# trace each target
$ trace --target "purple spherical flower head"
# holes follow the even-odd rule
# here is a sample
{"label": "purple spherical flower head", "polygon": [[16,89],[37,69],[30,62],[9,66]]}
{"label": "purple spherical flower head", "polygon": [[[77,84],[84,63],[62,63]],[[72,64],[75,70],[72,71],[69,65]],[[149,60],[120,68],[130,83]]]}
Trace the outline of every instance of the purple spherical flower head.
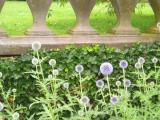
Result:
{"label": "purple spherical flower head", "polygon": [[75,71],[79,73],[81,73],[85,70],[84,69],[83,65],[79,64],[75,66]]}
{"label": "purple spherical flower head", "polygon": [[116,96],[112,96],[110,100],[110,102],[114,105],[116,105],[118,102],[118,97]]}
{"label": "purple spherical flower head", "polygon": [[158,60],[155,56],[152,60],[152,63],[157,64]]}
{"label": "purple spherical flower head", "polygon": [[20,114],[18,112],[15,112],[15,114],[14,112],[12,116],[13,120],[19,120]]}
{"label": "purple spherical flower head", "polygon": [[119,64],[120,68],[124,69],[128,67],[128,62],[125,60],[121,60]]}
{"label": "purple spherical flower head", "polygon": [[124,80],[124,86],[126,87],[130,87],[131,85],[131,81],[129,80]]}
{"label": "purple spherical flower head", "polygon": [[69,89],[69,84],[70,83],[66,82],[63,84],[63,88],[68,89]]}
{"label": "purple spherical flower head", "polygon": [[153,82],[152,80],[150,83],[151,86],[154,86],[155,84],[154,80]]}
{"label": "purple spherical flower head", "polygon": [[121,86],[121,81],[116,81],[116,86],[119,87]]}
{"label": "purple spherical flower head", "polygon": [[104,81],[102,80],[97,80],[96,82],[96,86],[99,88],[103,88],[104,86]]}
{"label": "purple spherical flower head", "polygon": [[36,41],[32,43],[32,50],[37,51],[41,49],[41,43],[37,41]]}
{"label": "purple spherical flower head", "polygon": [[84,105],[88,105],[90,102],[90,100],[88,96],[82,96],[80,100],[80,103]]}
{"label": "purple spherical flower head", "polygon": [[102,63],[100,67],[100,72],[104,75],[108,75],[112,74],[113,70],[113,67],[111,63],[107,62],[103,63]]}
{"label": "purple spherical flower head", "polygon": [[139,57],[138,62],[139,63],[142,65],[145,63],[145,59],[143,57]]}
{"label": "purple spherical flower head", "polygon": [[142,66],[138,61],[135,65],[135,67],[136,69],[140,69]]}

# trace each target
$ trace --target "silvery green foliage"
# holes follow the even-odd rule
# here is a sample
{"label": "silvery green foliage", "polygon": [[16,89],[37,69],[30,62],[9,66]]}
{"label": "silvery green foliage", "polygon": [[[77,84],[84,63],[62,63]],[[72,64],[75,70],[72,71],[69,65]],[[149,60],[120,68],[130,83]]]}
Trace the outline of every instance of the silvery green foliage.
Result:
{"label": "silvery green foliage", "polygon": [[7,92],[4,88],[4,81],[1,79],[3,76],[2,72],[0,72],[1,73],[0,82],[0,97],[1,95],[0,104],[0,119],[15,120],[19,120],[20,114],[18,113],[21,109],[22,112],[25,108],[26,110],[26,108],[20,105],[16,105],[15,103],[16,97],[16,93],[17,91],[14,87],[13,89],[9,88],[9,89]]}
{"label": "silvery green foliage", "polygon": [[[116,76],[116,78],[112,78],[113,70],[113,64],[106,62],[100,64],[99,69],[102,75],[101,75],[99,80],[94,80],[94,84],[93,86],[97,91],[96,93],[92,93],[93,97],[88,95],[87,89],[86,81],[89,83],[91,80],[89,76],[85,76],[85,70],[82,65],[78,65],[73,68],[73,75],[76,79],[76,84],[70,83],[70,80],[66,80],[58,78],[61,72],[62,71],[58,71],[58,74],[55,74],[57,70],[61,70],[55,66],[50,66],[50,70],[47,71],[48,75],[45,74],[43,68],[43,58],[39,55],[39,51],[36,51],[37,56],[35,56],[40,62],[35,66],[35,71],[32,72],[32,77],[34,77],[36,81],[36,84],[42,96],[36,97],[33,99],[33,103],[30,106],[30,110],[34,105],[38,105],[41,111],[35,115],[38,117],[38,120],[93,120],[108,120],[108,116],[110,120],[153,120],[159,120],[159,116],[160,112],[159,108],[160,104],[160,96],[159,92],[160,88],[159,81],[153,80],[160,78],[160,69],[157,64],[155,67],[151,60],[152,66],[157,68],[153,71],[146,73],[145,69],[146,65],[146,59],[142,57],[138,58],[138,62],[133,66],[133,74],[137,75],[137,78],[133,80],[131,75],[128,79],[127,69],[121,69],[122,76]],[[128,62],[127,65],[125,60],[121,62],[125,62],[122,67],[128,67]],[[153,77],[154,75],[154,79],[150,81],[147,80]],[[153,99],[156,99],[156,103],[153,102]],[[114,70],[115,74],[118,71]]]}

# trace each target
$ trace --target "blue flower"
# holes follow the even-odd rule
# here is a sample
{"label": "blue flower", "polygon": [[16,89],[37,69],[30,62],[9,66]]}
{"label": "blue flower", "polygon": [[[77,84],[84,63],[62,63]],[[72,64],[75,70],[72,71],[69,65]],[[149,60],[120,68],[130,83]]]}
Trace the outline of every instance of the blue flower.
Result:
{"label": "blue flower", "polygon": [[16,112],[15,113],[14,112],[12,116],[13,120],[19,120],[20,115],[18,114],[20,113]]}
{"label": "blue flower", "polygon": [[121,60],[119,64],[120,68],[124,69],[128,67],[128,62],[125,60]]}
{"label": "blue flower", "polygon": [[156,64],[157,64],[158,60],[155,56],[152,60],[153,63]]}
{"label": "blue flower", "polygon": [[49,62],[50,67],[51,66],[55,66],[56,64],[56,60],[54,59],[50,59]]}
{"label": "blue flower", "polygon": [[142,66],[138,61],[135,65],[135,67],[136,69],[140,69]]}
{"label": "blue flower", "polygon": [[102,80],[97,80],[96,82],[96,86],[99,88],[103,88],[104,86],[104,81]]}
{"label": "blue flower", "polygon": [[86,96],[82,96],[80,100],[80,103],[84,105],[89,105],[90,101],[90,99]]}
{"label": "blue flower", "polygon": [[145,59],[143,57],[139,57],[138,62],[139,63],[142,65],[145,63]]}
{"label": "blue flower", "polygon": [[68,89],[69,89],[69,84],[70,83],[66,82],[63,84],[63,88]]}
{"label": "blue flower", "polygon": [[81,73],[85,70],[84,69],[83,65],[79,64],[80,65],[76,65],[75,70],[76,72]]}
{"label": "blue flower", "polygon": [[116,105],[119,101],[117,96],[113,96],[110,98],[110,102],[114,105]]}
{"label": "blue flower", "polygon": [[124,80],[124,86],[126,87],[130,87],[131,85],[131,81],[129,80]]}
{"label": "blue flower", "polygon": [[32,50],[37,51],[41,49],[41,43],[37,41],[36,41],[32,43]]}
{"label": "blue flower", "polygon": [[112,74],[113,70],[113,67],[111,63],[107,62],[103,63],[102,63],[100,67],[100,72],[104,75],[108,75]]}
{"label": "blue flower", "polygon": [[116,81],[116,86],[119,87],[121,86],[121,81]]}

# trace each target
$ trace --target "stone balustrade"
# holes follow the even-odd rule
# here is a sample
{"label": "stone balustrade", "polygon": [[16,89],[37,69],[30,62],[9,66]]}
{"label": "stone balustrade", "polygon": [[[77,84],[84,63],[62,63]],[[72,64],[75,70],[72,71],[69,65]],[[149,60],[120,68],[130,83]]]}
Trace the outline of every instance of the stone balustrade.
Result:
{"label": "stone balustrade", "polygon": [[[89,18],[92,11],[96,3],[96,0],[69,0],[70,3],[75,13],[76,18],[76,22],[75,27],[70,30],[69,38],[62,37],[62,39],[68,39],[72,41],[71,44],[76,44],[76,40],[74,43],[72,39],[78,39],[78,41],[86,39],[90,44],[95,43],[89,39],[94,38],[92,37],[96,38],[100,40],[102,37],[103,41],[102,44],[108,42],[104,42],[104,39],[108,40],[108,38],[115,39],[119,41],[119,36],[121,36],[123,40],[124,39],[126,35],[129,42],[130,38],[127,36],[135,37],[135,39],[148,38],[148,36],[146,37],[140,35],[140,31],[136,28],[134,28],[131,24],[131,19],[130,21],[131,16],[139,0],[110,0],[115,11],[117,18],[117,24],[111,31],[110,35],[103,36],[99,36],[97,32],[92,28],[89,22]],[[46,37],[50,37],[51,39],[50,40],[54,39],[56,43],[56,41],[57,37],[54,36],[57,36],[53,33],[47,28],[45,20],[50,6],[52,4],[52,0],[27,0],[27,3],[31,11],[33,18],[33,24],[31,28],[27,30],[26,29],[26,34],[25,39],[30,39],[35,38],[38,40],[45,39]],[[159,28],[158,30],[157,25],[160,21],[160,0],[148,0],[152,8],[155,15],[155,19],[156,19],[155,23],[152,27],[147,30],[147,33],[151,33],[155,35],[150,36],[149,38],[159,39],[159,34],[156,33],[160,33]],[[6,31],[5,33],[4,30],[0,29],[0,47],[5,49],[4,44],[7,45],[7,42],[11,41],[10,45],[15,46],[21,43],[14,43],[11,39],[13,38],[7,37]],[[0,12],[3,7],[5,2],[5,0],[0,0]],[[15,38],[17,39],[22,39],[21,44],[23,46],[24,46],[23,41],[24,37],[22,38]],[[49,43],[47,40],[43,43],[45,44]],[[6,54],[10,52],[12,50],[8,50]],[[73,35],[75,36],[76,34],[77,38],[73,37]],[[12,48],[15,50],[16,48],[17,47]],[[0,54],[1,55],[2,54],[3,50]],[[5,44],[5,40],[7,41]],[[65,40],[64,43],[62,44],[65,44]],[[160,23],[159,26],[160,28]],[[60,38],[59,36],[58,39]]]}

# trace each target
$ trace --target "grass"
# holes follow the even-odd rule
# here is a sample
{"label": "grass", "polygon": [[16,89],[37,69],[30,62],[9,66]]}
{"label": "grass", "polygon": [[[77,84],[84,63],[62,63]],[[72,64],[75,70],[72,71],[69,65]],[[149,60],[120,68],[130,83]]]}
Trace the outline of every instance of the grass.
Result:
{"label": "grass", "polygon": [[[0,16],[0,27],[4,29],[11,35],[23,35],[26,30],[30,27],[32,26],[32,18],[31,13],[28,6],[27,6],[26,2],[10,2],[6,2],[6,3],[4,7]],[[67,34],[68,30],[72,28],[74,26],[75,22],[75,16],[70,4],[66,4],[65,6],[61,6],[57,3],[53,3],[50,9],[51,16],[47,19],[47,24],[49,28],[57,34]],[[104,34],[109,30],[116,25],[116,16],[114,15],[110,15],[107,11],[106,4],[100,4],[96,6],[92,12],[91,19],[90,17],[91,24],[100,34]],[[132,19],[132,25],[138,28],[143,32],[151,26],[154,22],[154,16],[151,7],[147,4],[142,8],[141,9],[142,14],[140,14],[139,10],[140,9],[136,10],[136,14],[133,14]]]}

